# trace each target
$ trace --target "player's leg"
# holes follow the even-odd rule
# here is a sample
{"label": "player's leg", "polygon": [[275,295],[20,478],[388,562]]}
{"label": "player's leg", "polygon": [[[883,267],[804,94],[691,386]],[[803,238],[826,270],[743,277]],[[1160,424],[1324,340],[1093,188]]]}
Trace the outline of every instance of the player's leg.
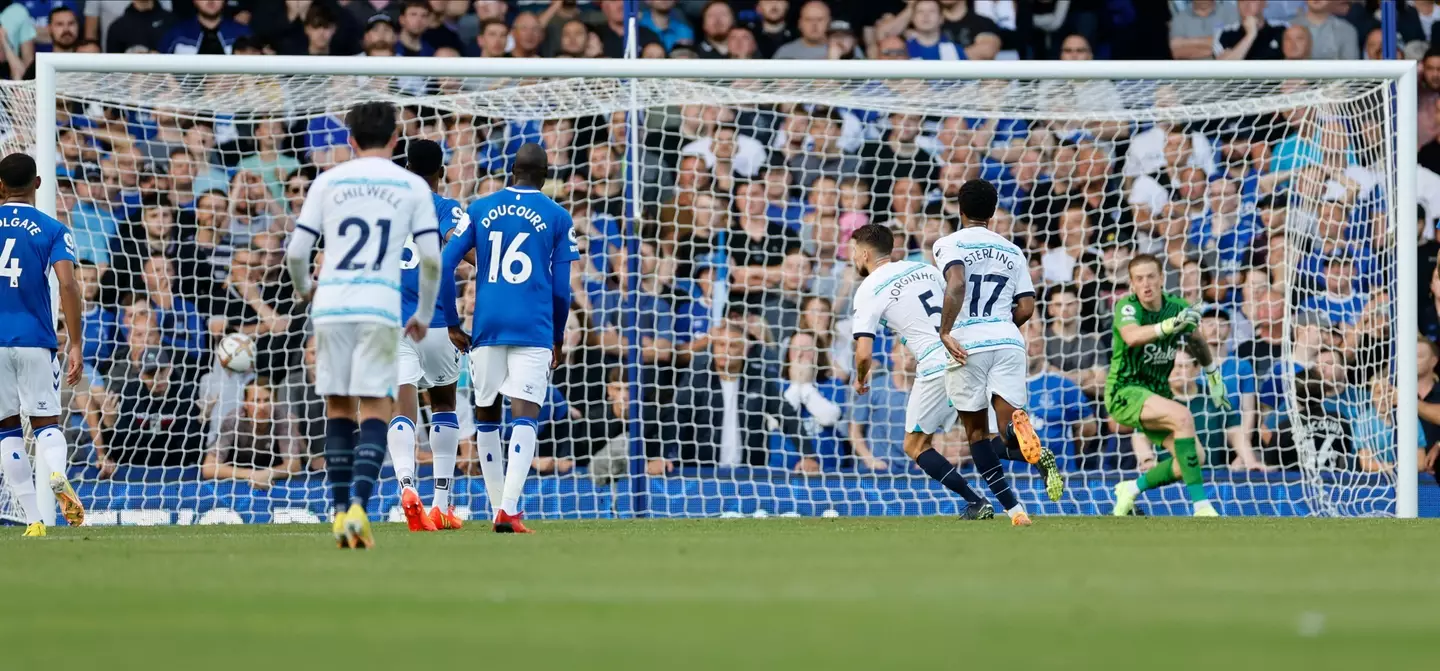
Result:
{"label": "player's leg", "polygon": [[396,356],[400,337],[400,328],[378,324],[362,324],[357,329],[357,345],[352,354],[353,359],[350,393],[358,398],[358,434],[354,454],[354,470],[350,506],[347,516],[347,531],[353,539],[358,534],[360,545],[368,548],[374,545],[369,532],[368,505],[373,495],[384,462],[389,424],[394,415],[394,404],[390,395],[397,382]]}
{"label": "player's leg", "polygon": [[433,455],[433,468],[435,483],[432,507],[428,516],[437,529],[459,529],[464,525],[455,514],[451,496],[459,450],[460,434],[459,418],[456,412],[457,401],[456,384],[452,382],[429,389],[431,409],[430,443]]}
{"label": "player's leg", "polygon": [[[1146,401],[1155,394],[1146,388],[1135,386],[1125,386],[1107,390],[1105,400],[1107,411],[1117,423],[1131,427],[1160,443],[1164,441],[1166,433],[1157,429],[1147,429],[1141,417]],[[1133,511],[1135,502],[1142,491],[1162,486],[1178,480],[1178,469],[1172,476],[1173,459],[1167,458],[1162,460],[1136,480],[1124,481],[1118,484],[1114,491],[1116,501],[1111,515],[1120,516],[1128,515]]]}
{"label": "player's leg", "polygon": [[0,395],[0,428],[0,461],[5,481],[13,497],[19,501],[26,519],[25,536],[44,536],[46,532],[37,501],[35,482],[30,460],[25,448],[22,422],[18,410],[13,384],[7,384],[9,377],[0,372]]}
{"label": "player's leg", "polygon": [[964,499],[967,505],[964,515],[967,519],[987,519],[993,516],[993,511],[981,496],[969,487],[963,475],[942,455],[931,447],[933,433],[951,430],[957,417],[946,395],[943,376],[916,381],[907,400],[905,423],[907,430],[903,442],[904,451],[927,475]]}
{"label": "player's leg", "polygon": [[354,451],[358,431],[357,399],[349,394],[352,357],[350,352],[355,342],[352,324],[324,324],[316,326],[316,393],[325,399],[326,411],[326,435],[324,451],[327,480],[332,494],[333,530],[338,546],[342,548],[350,547],[345,525],[353,481]]}
{"label": "player's leg", "polygon": [[[1177,470],[1180,479],[1185,485],[1195,516],[1217,516],[1218,514],[1206,495],[1202,470],[1203,456],[1197,449],[1197,435],[1193,418],[1187,407],[1173,400],[1152,394],[1142,405],[1141,422],[1150,431],[1162,431],[1169,434],[1164,443],[1173,455],[1175,467],[1171,472],[1172,476]],[[1150,488],[1148,472],[1136,486],[1141,491]]]}
{"label": "player's leg", "polygon": [[34,437],[37,461],[48,470],[40,473],[55,496],[64,517],[71,526],[78,526],[84,523],[85,512],[82,504],[66,476],[68,465],[68,447],[63,430],[59,424],[61,403],[59,389],[61,371],[58,357],[54,352],[39,348],[18,348],[10,350],[16,375],[20,413],[29,418]]}
{"label": "player's leg", "polygon": [[386,440],[386,447],[401,488],[401,506],[410,532],[434,531],[416,488],[416,423],[418,416],[418,390],[414,384],[405,382],[405,367],[401,365],[401,383],[397,389],[395,403],[395,414],[389,423]]}
{"label": "player's leg", "polygon": [[507,376],[500,389],[501,394],[511,401],[512,423],[502,500],[495,522],[495,531],[502,533],[529,533],[521,521],[520,499],[535,453],[538,436],[538,420],[540,407],[548,393],[551,350],[532,347],[509,348],[507,359]]}
{"label": "player's leg", "polygon": [[499,392],[505,378],[507,363],[506,347],[479,347],[471,350],[470,357],[475,409],[476,431],[476,450],[486,488],[491,520],[495,520],[500,509],[505,481],[504,450],[501,444],[502,437],[503,401]]}
{"label": "player's leg", "polygon": [[460,376],[461,354],[450,341],[445,329],[432,329],[419,347],[421,365],[428,390],[430,409],[430,445],[433,457],[434,496],[428,517],[433,525],[440,529],[459,529],[464,525],[455,513],[451,498],[451,490],[454,480],[460,440],[460,423],[457,414],[457,394],[456,383]]}
{"label": "player's leg", "polygon": [[1064,480],[1052,451],[1042,444],[1024,408],[1028,400],[1026,352],[1018,349],[996,350],[996,360],[992,366],[988,382],[996,398],[995,415],[1000,436],[1000,453],[1011,458],[1018,453],[1021,459],[1035,466],[1046,484],[1047,498],[1057,502],[1063,494]]}
{"label": "player's leg", "polygon": [[965,365],[947,371],[945,378],[947,394],[953,406],[957,410],[970,447],[972,459],[988,487],[1015,524],[1028,523],[1028,519],[1005,475],[999,456],[1000,442],[994,433],[989,432],[990,393],[987,382],[990,367],[994,360],[993,352],[981,352],[970,355]]}

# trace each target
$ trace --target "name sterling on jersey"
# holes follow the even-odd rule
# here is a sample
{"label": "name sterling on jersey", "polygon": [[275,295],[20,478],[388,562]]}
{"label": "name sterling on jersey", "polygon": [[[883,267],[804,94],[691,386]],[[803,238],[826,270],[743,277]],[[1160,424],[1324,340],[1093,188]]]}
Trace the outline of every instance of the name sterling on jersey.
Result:
{"label": "name sterling on jersey", "polygon": [[479,223],[483,227],[489,229],[493,221],[503,216],[517,217],[528,221],[536,231],[543,231],[547,229],[547,225],[539,213],[524,205],[502,204],[489,210]]}
{"label": "name sterling on jersey", "polygon": [[989,246],[972,250],[957,260],[968,267],[973,265],[982,260],[993,260],[1004,264],[1007,270],[1015,270],[1016,266],[1014,254],[1007,250]]}

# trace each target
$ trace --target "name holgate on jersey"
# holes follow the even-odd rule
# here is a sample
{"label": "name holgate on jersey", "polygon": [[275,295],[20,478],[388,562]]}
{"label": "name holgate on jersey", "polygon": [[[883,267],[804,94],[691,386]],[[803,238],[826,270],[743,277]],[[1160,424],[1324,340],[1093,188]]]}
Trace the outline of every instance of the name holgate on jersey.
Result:
{"label": "name holgate on jersey", "polygon": [[398,211],[401,206],[401,201],[397,194],[390,188],[383,185],[370,184],[346,187],[335,194],[333,198],[333,203],[338,205],[354,198],[369,198],[382,200],[393,209]]}
{"label": "name holgate on jersey", "polygon": [[490,209],[480,221],[480,225],[488,229],[494,220],[502,216],[510,216],[522,218],[530,222],[536,231],[543,231],[548,227],[539,213],[528,207],[522,205],[502,204]]}
{"label": "name holgate on jersey", "polygon": [[993,260],[998,261],[1004,264],[1008,270],[1015,270],[1016,264],[1014,255],[1000,248],[987,246],[973,251],[958,259],[959,261],[967,266],[971,265],[983,259]]}
{"label": "name holgate on jersey", "polygon": [[30,235],[38,235],[43,232],[42,228],[35,222],[27,218],[17,217],[13,218],[0,218],[0,228],[24,228]]}

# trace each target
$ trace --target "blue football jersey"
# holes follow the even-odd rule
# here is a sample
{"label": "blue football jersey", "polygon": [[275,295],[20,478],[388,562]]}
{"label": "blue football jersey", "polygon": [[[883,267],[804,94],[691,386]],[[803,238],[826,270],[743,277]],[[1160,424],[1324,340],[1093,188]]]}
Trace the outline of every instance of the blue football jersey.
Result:
{"label": "blue football jersey", "polygon": [[[420,280],[418,251],[412,240],[407,240],[401,259],[401,270],[402,324],[407,323],[417,310]],[[448,238],[452,230],[464,231],[468,226],[468,215],[457,201],[436,194],[432,194],[439,230],[441,245]],[[445,311],[441,302],[437,297],[437,308],[429,326],[433,328],[446,328]]]}
{"label": "blue football jersey", "polygon": [[54,350],[58,347],[51,302],[49,279],[52,264],[62,260],[75,261],[74,240],[64,225],[29,204],[6,204],[0,207],[0,325],[0,347],[33,347]]}
{"label": "blue football jersey", "polygon": [[467,209],[471,224],[465,232],[453,235],[445,250],[447,264],[474,248],[476,265],[476,286],[472,346],[519,346],[549,348],[554,345],[554,321],[552,303],[554,278],[552,264],[559,262],[573,262],[579,258],[570,215],[566,209],[538,190],[511,186],[476,201]]}

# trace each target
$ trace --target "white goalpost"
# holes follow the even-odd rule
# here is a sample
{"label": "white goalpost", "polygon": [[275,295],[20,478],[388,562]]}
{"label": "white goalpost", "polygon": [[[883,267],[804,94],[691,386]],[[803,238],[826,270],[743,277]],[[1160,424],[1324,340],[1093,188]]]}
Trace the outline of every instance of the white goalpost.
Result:
{"label": "white goalpost", "polygon": [[[357,101],[390,100],[403,110],[402,135],[439,140],[448,154],[444,193],[465,205],[505,184],[507,159],[521,142],[541,142],[552,159],[547,193],[573,211],[583,252],[566,351],[548,406],[541,472],[526,489],[526,513],[539,518],[943,514],[956,512],[955,500],[894,450],[913,362],[891,339],[877,343],[883,378],[862,398],[849,385],[849,306],[857,280],[844,257],[849,232],[867,221],[889,224],[904,255],[925,262],[932,242],[957,220],[952,194],[965,179],[987,178],[1002,192],[997,222],[1029,255],[1040,305],[1029,325],[1032,411],[1067,471],[1067,494],[1052,504],[1025,464],[1006,464],[1027,506],[1044,514],[1106,514],[1112,485],[1153,463],[1156,447],[1108,419],[1103,401],[1113,301],[1127,290],[1126,260],[1148,252],[1166,261],[1167,289],[1205,307],[1205,336],[1224,356],[1237,410],[1209,407],[1188,356],[1177,362],[1171,392],[1197,415],[1212,496],[1228,515],[1416,516],[1418,507],[1416,70],[1413,61],[1196,62],[590,60],[117,55],[37,54],[35,83],[0,87],[6,151],[33,150],[43,178],[37,205],[78,230],[89,282],[86,313],[106,341],[87,351],[87,380],[71,393],[72,472],[97,524],[320,520],[326,505],[307,380],[307,329],[268,256],[283,241],[310,178],[346,155],[339,118]],[[249,335],[261,351],[252,369],[227,371],[210,354],[222,335]],[[456,483],[456,502],[479,518],[486,506],[478,471]],[[1178,491],[1141,499],[1150,515],[1185,512]],[[399,496],[388,468],[378,496],[388,510]],[[950,438],[942,451],[964,467],[968,447]],[[14,510],[0,492],[0,518]]]}

